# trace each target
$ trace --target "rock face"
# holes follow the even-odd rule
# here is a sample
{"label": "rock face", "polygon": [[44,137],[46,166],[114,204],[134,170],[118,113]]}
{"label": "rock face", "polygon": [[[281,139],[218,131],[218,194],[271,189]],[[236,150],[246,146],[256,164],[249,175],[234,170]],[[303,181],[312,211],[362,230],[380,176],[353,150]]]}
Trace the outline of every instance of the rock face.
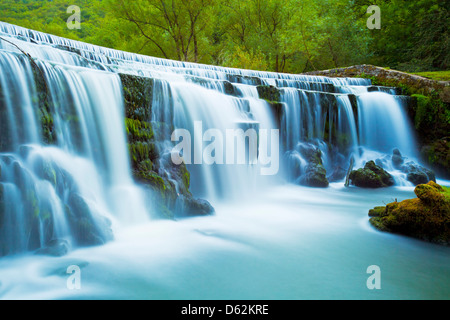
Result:
{"label": "rock face", "polygon": [[124,74],[120,74],[123,87],[126,117],[125,122],[133,176],[135,180],[148,190],[148,197],[158,213],[157,218],[171,218],[213,214],[215,209],[205,200],[195,199],[189,191],[190,183],[190,174],[185,165],[174,165],[170,159],[170,153],[161,150],[160,145],[166,134],[173,131],[170,124],[159,122],[152,122],[151,114],[155,82],[149,78]]}
{"label": "rock face", "polygon": [[299,183],[306,186],[320,188],[325,188],[329,186],[329,182],[327,178],[327,173],[325,168],[322,162],[322,154],[320,150],[314,146],[309,144],[305,144],[300,147],[299,152],[308,163],[305,168],[300,178]]}
{"label": "rock face", "polygon": [[[437,91],[441,92],[442,98],[444,102],[449,103],[450,100],[445,99],[449,97],[448,93],[446,94],[448,90],[448,82],[440,82],[432,80],[419,76],[403,72],[379,67],[371,65],[358,65],[344,68],[339,68],[330,70],[316,71],[309,72],[304,74],[334,77],[358,77],[363,75],[396,82],[418,88],[427,92],[432,92]],[[399,87],[397,84],[395,87]]]}
{"label": "rock face", "polygon": [[445,137],[435,141],[422,147],[421,153],[424,158],[429,162],[438,173],[447,178],[450,178],[450,137]]}
{"label": "rock face", "polygon": [[262,86],[257,86],[257,90],[260,98],[268,101],[275,102],[279,102],[281,98],[281,94],[278,88],[277,88],[273,86],[264,86],[260,85]]}
{"label": "rock face", "polygon": [[418,198],[388,204],[386,207],[377,207],[369,211],[370,221],[373,226],[382,231],[397,233],[444,245],[450,245],[450,191],[431,181],[426,184],[418,185],[414,191]]}
{"label": "rock face", "polygon": [[365,167],[357,170],[352,171],[349,176],[350,184],[354,185],[358,187],[367,188],[379,188],[392,186],[396,183],[393,178],[389,173],[379,166],[374,163],[374,161],[370,161],[365,164]]}

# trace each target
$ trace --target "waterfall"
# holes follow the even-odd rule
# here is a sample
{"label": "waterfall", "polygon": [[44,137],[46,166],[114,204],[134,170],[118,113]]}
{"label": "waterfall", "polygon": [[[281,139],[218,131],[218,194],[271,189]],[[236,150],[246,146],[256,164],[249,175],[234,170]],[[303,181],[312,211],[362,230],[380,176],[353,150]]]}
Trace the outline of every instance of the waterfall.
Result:
{"label": "waterfall", "polygon": [[[124,90],[120,75],[131,75],[153,80],[149,121],[155,129],[159,173],[173,182],[179,195],[181,187],[172,175],[170,159],[180,139],[174,139],[174,129],[185,130],[192,138],[188,144],[193,150],[182,154],[191,175],[190,191],[196,196],[215,201],[242,199],[276,183],[292,182],[318,185],[310,179],[311,170],[317,170],[331,182],[342,183],[352,157],[360,166],[373,155],[380,157],[391,155],[394,148],[400,149],[405,155],[413,157],[415,143],[405,114],[393,88],[374,87],[368,79],[334,78],[245,70],[168,60],[114,50],[54,36],[4,23],[0,23],[0,130],[0,256],[48,248],[55,244],[70,247],[105,243],[114,237],[113,229],[119,225],[146,221],[154,209],[142,187],[133,181],[124,125]],[[240,156],[235,134],[241,135],[245,155]],[[251,153],[254,142],[260,147],[255,155]],[[273,96],[264,97],[263,90],[269,90]],[[260,174],[271,165],[272,173]]]}
{"label": "waterfall", "polygon": [[[123,114],[123,102],[121,82],[117,74],[102,71],[87,64],[80,65],[76,59],[64,59],[65,53],[51,55],[48,47],[14,41],[22,48],[30,49],[30,55],[37,54],[32,60],[7,43],[0,51],[1,125],[2,131],[0,161],[0,182],[3,204],[0,238],[1,242],[0,255],[14,254],[32,250],[46,250],[56,243],[65,250],[80,245],[104,243],[112,238],[113,223],[127,223],[148,218],[141,190],[136,187],[132,181],[127,150]],[[44,138],[55,140],[53,146],[45,146]],[[45,84],[45,90],[38,92],[38,83]]]}
{"label": "waterfall", "polygon": [[404,154],[412,157],[416,157],[414,138],[414,133],[406,120],[406,116],[401,104],[394,96],[383,92],[364,93],[358,96],[359,116],[359,128],[361,141],[361,145],[369,149],[384,152],[389,152],[395,148],[400,149]]}

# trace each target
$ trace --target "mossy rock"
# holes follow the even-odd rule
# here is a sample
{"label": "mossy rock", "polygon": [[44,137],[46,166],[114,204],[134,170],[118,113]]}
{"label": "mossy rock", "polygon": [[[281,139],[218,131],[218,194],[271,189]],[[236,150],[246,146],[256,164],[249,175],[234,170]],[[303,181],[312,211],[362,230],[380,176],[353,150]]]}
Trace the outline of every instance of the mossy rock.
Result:
{"label": "mossy rock", "polygon": [[433,181],[436,182],[436,176],[434,172],[426,168],[411,161],[409,161],[401,166],[400,169],[403,172],[407,174],[407,180],[414,184],[415,186],[428,183],[429,181]]}
{"label": "mossy rock", "polygon": [[262,80],[258,77],[249,76],[234,74],[228,73],[227,75],[226,73],[227,79],[228,81],[232,83],[238,83],[254,85],[255,86],[262,85]]}
{"label": "mossy rock", "polygon": [[50,145],[56,144],[57,140],[57,136],[54,128],[54,124],[53,113],[55,110],[55,105],[48,87],[44,73],[41,69],[39,65],[34,62],[31,65],[32,70],[36,88],[36,96],[32,98],[38,106],[37,115],[40,120],[41,126],[41,130],[42,138],[44,143]]}
{"label": "mossy rock", "polygon": [[306,167],[304,172],[302,172],[299,181],[300,184],[306,186],[320,188],[326,188],[330,185],[327,177],[327,173],[322,161],[322,151],[313,145],[309,144],[303,144],[299,146],[299,151],[302,156],[308,163]]}
{"label": "mossy rock", "polygon": [[395,184],[393,177],[386,171],[382,168],[376,165],[374,161],[370,161],[365,164],[365,167],[357,170],[352,171],[349,176],[350,183],[358,187],[365,188],[380,188],[392,186]]}
{"label": "mossy rock", "polygon": [[427,163],[438,173],[446,178],[450,178],[450,137],[444,137],[444,138],[436,140],[424,146],[421,151],[422,156]]}
{"label": "mossy rock", "polygon": [[300,184],[311,187],[320,188],[326,188],[329,186],[329,182],[327,178],[327,173],[325,168],[320,164],[310,164],[306,167],[305,171],[300,180]]}
{"label": "mossy rock", "polygon": [[76,193],[72,193],[69,197],[67,204],[65,207],[65,211],[73,237],[77,246],[90,246],[101,245],[113,240],[114,236],[111,227],[111,222],[109,219],[94,212],[90,208],[83,197]]}
{"label": "mossy rock", "polygon": [[225,81],[223,82],[225,94],[234,96],[238,96],[239,94],[235,87],[232,83],[228,81]]}
{"label": "mossy rock", "polygon": [[281,94],[279,89],[273,86],[259,85],[261,86],[257,86],[257,90],[260,98],[266,100],[270,102],[280,102],[281,100]]}
{"label": "mossy rock", "polygon": [[177,211],[177,217],[184,217],[203,216],[214,215],[215,211],[211,204],[207,201],[202,199],[197,199],[192,197],[181,198],[182,202],[181,210]]}
{"label": "mossy rock", "polygon": [[428,182],[430,183],[417,186],[415,192],[418,198],[388,204],[386,207],[377,207],[369,211],[370,223],[379,230],[401,234],[436,243],[446,245],[450,245],[450,194],[443,188],[434,182]]}
{"label": "mossy rock", "polygon": [[149,141],[153,139],[154,135],[153,129],[151,123],[150,123],[146,121],[142,121],[135,119],[125,118],[125,122],[126,130],[128,137],[129,141],[133,142],[138,141]]}
{"label": "mossy rock", "polygon": [[125,107],[125,113],[127,118],[143,121],[151,121],[151,116],[153,97],[154,79],[138,76],[120,73],[119,75],[122,83]]}

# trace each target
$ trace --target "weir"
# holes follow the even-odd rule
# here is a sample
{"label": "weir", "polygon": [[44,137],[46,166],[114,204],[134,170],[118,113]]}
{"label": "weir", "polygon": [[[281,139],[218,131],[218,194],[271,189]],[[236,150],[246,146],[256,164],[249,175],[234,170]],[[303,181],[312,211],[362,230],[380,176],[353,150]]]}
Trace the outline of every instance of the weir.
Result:
{"label": "weir", "polygon": [[376,88],[366,79],[332,78],[235,69],[168,60],[113,50],[50,35],[4,23],[0,23],[0,130],[0,256],[47,249],[55,244],[64,251],[77,246],[104,244],[114,238],[114,229],[122,225],[146,221],[158,210],[144,188],[134,181],[125,125],[127,87],[122,80],[123,74],[153,81],[150,90],[142,95],[148,106],[133,110],[133,120],[146,130],[151,123],[154,135],[150,145],[142,133],[139,137],[140,149],[144,153],[144,146],[155,146],[156,162],[141,159],[140,164],[146,163],[144,170],[165,177],[174,184],[178,197],[184,191],[169,159],[174,147],[171,135],[174,129],[186,129],[194,138],[194,123],[201,123],[204,130],[213,129],[225,135],[228,130],[280,130],[279,148],[280,172],[275,176],[260,175],[260,165],[254,163],[226,165],[186,164],[190,174],[189,193],[210,201],[230,201],[247,197],[275,183],[296,183],[314,187],[325,187],[332,183],[344,184],[347,170],[354,160],[359,168],[367,161],[379,159],[378,163],[395,172],[398,185],[409,185],[405,174],[388,163],[394,149],[399,149],[403,155],[415,160],[414,137],[403,108],[394,88]]}

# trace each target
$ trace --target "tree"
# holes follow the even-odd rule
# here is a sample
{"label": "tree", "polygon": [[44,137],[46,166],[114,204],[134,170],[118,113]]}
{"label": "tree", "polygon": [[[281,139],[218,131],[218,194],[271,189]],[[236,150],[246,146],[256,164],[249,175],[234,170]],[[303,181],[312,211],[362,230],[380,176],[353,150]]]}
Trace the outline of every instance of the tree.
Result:
{"label": "tree", "polygon": [[176,59],[182,61],[188,61],[199,62],[201,42],[208,41],[208,37],[205,33],[208,28],[210,21],[210,12],[215,0],[139,0],[135,1],[115,0],[111,0],[112,4],[116,9],[116,16],[133,24],[142,37],[146,39],[144,46],[150,44],[156,47],[163,57]]}
{"label": "tree", "polygon": [[274,0],[250,0],[246,1],[233,0],[222,3],[222,12],[225,12],[226,18],[222,27],[226,30],[223,42],[225,43],[223,50],[235,60],[236,52],[235,48],[239,48],[238,52],[242,57],[242,51],[250,55],[264,56],[271,71],[284,72],[293,67],[293,60],[299,61],[299,57],[305,58],[311,65],[315,52],[318,36],[313,37],[315,28],[315,2],[308,0],[301,1],[297,0],[278,1]]}

